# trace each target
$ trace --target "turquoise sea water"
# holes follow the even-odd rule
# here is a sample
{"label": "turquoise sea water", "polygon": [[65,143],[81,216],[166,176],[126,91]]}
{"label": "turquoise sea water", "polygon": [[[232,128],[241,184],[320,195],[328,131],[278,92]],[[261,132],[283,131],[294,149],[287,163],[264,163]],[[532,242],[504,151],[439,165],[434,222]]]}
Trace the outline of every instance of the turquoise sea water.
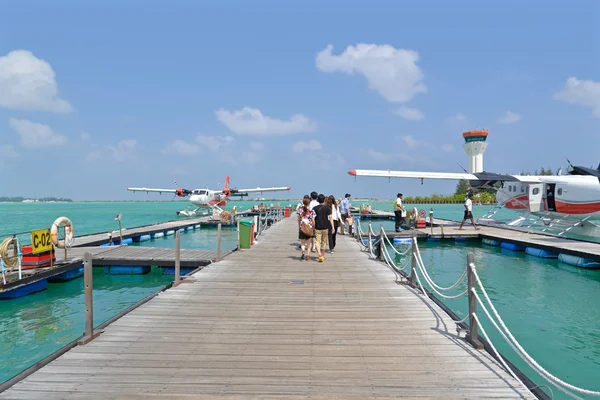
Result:
{"label": "turquoise sea water", "polygon": [[[470,240],[465,244],[456,244],[453,240],[436,243],[420,240],[421,256],[434,282],[443,287],[448,287],[455,283],[465,269],[467,254],[474,254],[477,271],[493,303],[507,326],[526,351],[547,371],[569,383],[586,389],[600,391],[600,308],[596,307],[600,290],[600,271],[583,269],[564,264],[555,259],[549,260],[527,255],[523,252],[512,252],[493,246],[482,245],[478,240]],[[478,316],[496,348],[537,384],[547,383],[527,366],[504,341],[486,317],[483,311],[479,309]],[[461,319],[468,314],[467,296],[457,299],[442,299]],[[447,294],[458,294],[466,289],[466,278],[463,283]],[[565,399],[570,398],[553,387],[554,399]],[[396,256],[396,264],[401,265],[407,260],[401,256]],[[396,244],[397,250],[404,250],[406,245]]]}
{"label": "turquoise sea water", "polygon": [[[452,242],[443,244],[423,244],[423,259],[437,283],[443,286],[452,284],[463,270],[468,252],[474,253],[480,274],[492,299],[511,331],[531,355],[550,372],[571,383],[600,391],[600,312],[596,305],[600,291],[600,271],[585,270],[562,264],[555,260],[546,260],[486,247],[477,242],[457,246]],[[7,379],[84,333],[82,278],[68,283],[50,285],[46,291],[16,300],[0,301],[0,349],[3,356],[0,362],[0,381]],[[0,228],[0,235],[50,226],[58,216],[65,215],[73,221],[77,235],[118,229],[113,217],[121,211],[124,227],[130,227],[179,219],[174,212],[187,207],[187,203],[109,203],[92,203],[0,204],[0,212],[5,217]],[[142,276],[105,276],[101,268],[94,271],[94,301],[96,326],[137,301],[163,287],[172,280],[172,276],[163,276],[156,267],[150,274]],[[215,249],[215,229],[182,232],[182,248]],[[434,208],[436,218],[461,219],[463,206],[459,205],[417,205],[418,210]],[[497,334],[491,338],[506,356],[529,375],[529,371]],[[237,240],[236,231],[224,229],[223,234],[223,249],[234,248]],[[141,243],[145,246],[174,247],[174,236]],[[466,315],[466,300],[458,299],[446,303],[461,316]],[[391,201],[383,203],[369,202],[373,208],[391,210]],[[474,217],[482,216],[491,206],[474,206]],[[252,202],[228,203],[228,209],[236,203],[239,210],[251,207]],[[505,209],[499,213],[500,219],[511,219],[515,214]],[[493,327],[482,317],[488,332],[493,333]],[[555,398],[565,398],[558,390],[554,389]],[[531,378],[539,384],[545,383],[531,373]],[[384,221],[391,228],[392,221]]]}
{"label": "turquoise sea water", "polygon": [[[18,299],[0,301],[0,382],[10,378],[80,336],[84,330],[83,278],[79,278],[67,283],[50,283],[47,290]],[[49,227],[56,218],[63,215],[70,218],[78,235],[118,229],[118,225],[113,219],[117,212],[122,212],[122,227],[132,227],[179,219],[175,212],[188,207],[186,202],[153,202],[91,203],[0,203],[0,214],[4,216],[0,228],[0,235],[10,235],[14,233]],[[95,327],[131,305],[162,288],[172,281],[173,276],[163,275],[161,269],[154,267],[148,275],[130,276],[117,276],[105,275],[102,268],[95,268],[93,276],[94,296],[94,321]],[[181,232],[181,249],[216,249],[216,229],[203,227],[199,230]],[[222,232],[222,251],[233,250],[237,244],[237,233],[235,229],[224,228]],[[175,248],[174,235],[133,245]],[[227,209],[237,205],[239,211],[251,207],[252,203],[242,202],[230,202]],[[30,243],[29,234],[18,235],[23,243]]]}

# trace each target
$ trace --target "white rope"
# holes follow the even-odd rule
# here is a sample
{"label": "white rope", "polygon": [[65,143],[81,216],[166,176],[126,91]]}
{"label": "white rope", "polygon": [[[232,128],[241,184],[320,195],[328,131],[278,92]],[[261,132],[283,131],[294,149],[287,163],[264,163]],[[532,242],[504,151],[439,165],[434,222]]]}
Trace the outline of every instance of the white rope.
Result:
{"label": "white rope", "polygon": [[497,359],[501,362],[505,369],[509,372],[512,377],[516,380],[529,392],[529,388],[523,383],[506,363],[488,336],[483,326],[477,317],[476,313],[471,314],[477,322],[482,333],[484,337],[496,355]]}
{"label": "white rope", "polygon": [[464,279],[467,275],[467,268],[465,268],[464,272],[454,284],[448,287],[442,287],[436,284],[427,272],[421,256],[418,244],[414,247],[416,247],[416,251],[418,259],[422,265],[423,267],[424,273],[427,277],[428,279],[431,283],[431,285],[438,289],[443,291],[447,291],[453,289],[459,285]]}
{"label": "white rope", "polygon": [[[416,254],[412,256],[415,257],[416,263],[418,267],[418,268],[425,279],[425,280],[434,292],[441,297],[447,299],[455,299],[464,296],[468,291],[468,289],[461,293],[452,296],[446,295],[440,292],[435,288],[427,274],[424,270],[424,267],[419,260],[417,255]],[[418,278],[418,273],[417,276]]]}
{"label": "white rope", "polygon": [[[472,292],[488,318],[499,332],[504,339],[517,354],[520,358],[524,360],[529,367],[536,371],[535,366],[531,362],[520,355],[518,350],[515,345],[514,345],[500,328],[490,314],[485,304],[483,303],[476,290],[473,287]],[[581,399],[579,397],[567,391],[563,388],[557,385],[554,385],[559,389],[570,397],[577,399]],[[484,332],[484,335],[486,339],[494,349],[494,347],[490,340]],[[552,383],[550,379],[540,374],[546,381]],[[481,324],[479,321],[476,316],[476,319],[481,326]]]}
{"label": "white rope", "polygon": [[392,249],[399,255],[405,255],[411,250],[411,246],[408,246],[404,252],[399,252],[392,243],[389,238],[385,232],[386,231],[382,231],[383,235]]}
{"label": "white rope", "polygon": [[510,331],[506,326],[494,306],[486,292],[480,279],[479,278],[474,264],[470,264],[471,268],[479,286],[494,315],[508,336],[521,353],[525,357],[534,365],[536,370],[547,377],[556,384],[557,387],[562,386],[574,391],[592,396],[600,396],[600,392],[580,388],[563,381],[551,374],[538,364],[522,347],[514,337]]}

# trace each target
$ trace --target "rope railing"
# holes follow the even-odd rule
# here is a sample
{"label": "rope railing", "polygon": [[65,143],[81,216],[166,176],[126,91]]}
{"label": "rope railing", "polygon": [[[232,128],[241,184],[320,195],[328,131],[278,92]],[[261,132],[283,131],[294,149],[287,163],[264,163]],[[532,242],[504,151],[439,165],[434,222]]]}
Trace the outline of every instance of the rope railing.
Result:
{"label": "rope railing", "polygon": [[[379,237],[378,245],[379,260],[391,268],[397,274],[401,271],[409,281],[410,286],[419,289],[422,294],[435,300],[434,294],[445,299],[455,299],[468,294],[469,313],[461,320],[454,320],[458,327],[469,321],[467,339],[475,348],[480,350],[486,348],[502,365],[509,374],[523,387],[529,391],[548,396],[539,390],[542,386],[548,389],[554,398],[551,386],[545,385],[535,385],[504,357],[499,352],[484,328],[477,314],[477,303],[493,326],[514,352],[534,371],[551,385],[572,398],[579,399],[578,394],[600,397],[600,392],[581,388],[564,381],[547,371],[530,355],[526,351],[516,339],[506,325],[490,299],[480,278],[477,273],[473,254],[468,254],[466,267],[454,284],[447,286],[441,286],[433,280],[422,258],[416,236],[412,236],[412,246],[403,251],[397,251],[382,227]],[[395,249],[398,255],[406,255],[413,250],[409,257],[405,257],[403,265],[398,266],[395,260],[390,254],[388,247]],[[467,289],[459,294],[453,295],[442,293],[456,288],[464,281],[467,277]],[[480,341],[479,330],[489,347],[485,347]],[[411,261],[411,270],[410,275],[403,272]],[[359,221],[357,232],[361,242],[360,236],[362,232]],[[425,288],[424,283],[430,288],[433,293],[428,293]],[[368,234],[373,232],[370,225]]]}

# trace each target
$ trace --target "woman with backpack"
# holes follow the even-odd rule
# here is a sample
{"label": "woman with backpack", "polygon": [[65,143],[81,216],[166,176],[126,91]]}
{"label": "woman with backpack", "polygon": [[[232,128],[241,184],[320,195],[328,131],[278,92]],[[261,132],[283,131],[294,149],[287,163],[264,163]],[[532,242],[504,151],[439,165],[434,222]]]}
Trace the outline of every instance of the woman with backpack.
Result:
{"label": "woman with backpack", "polygon": [[310,261],[310,252],[313,245],[313,237],[315,230],[315,219],[316,215],[315,211],[309,209],[310,198],[303,198],[303,206],[298,211],[299,235],[301,242],[301,249],[302,251],[301,260]]}

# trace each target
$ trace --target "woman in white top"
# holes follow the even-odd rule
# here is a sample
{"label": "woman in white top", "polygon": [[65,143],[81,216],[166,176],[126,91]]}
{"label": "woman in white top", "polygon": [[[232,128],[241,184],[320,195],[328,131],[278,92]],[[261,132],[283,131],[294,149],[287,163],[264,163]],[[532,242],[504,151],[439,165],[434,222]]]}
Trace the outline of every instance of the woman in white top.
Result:
{"label": "woman in white top", "polygon": [[332,214],[332,218],[334,223],[334,228],[333,232],[330,227],[328,238],[329,240],[329,245],[330,253],[334,253],[334,249],[336,245],[336,239],[337,231],[340,225],[342,218],[338,203],[333,195],[329,195],[329,200],[331,203]]}

